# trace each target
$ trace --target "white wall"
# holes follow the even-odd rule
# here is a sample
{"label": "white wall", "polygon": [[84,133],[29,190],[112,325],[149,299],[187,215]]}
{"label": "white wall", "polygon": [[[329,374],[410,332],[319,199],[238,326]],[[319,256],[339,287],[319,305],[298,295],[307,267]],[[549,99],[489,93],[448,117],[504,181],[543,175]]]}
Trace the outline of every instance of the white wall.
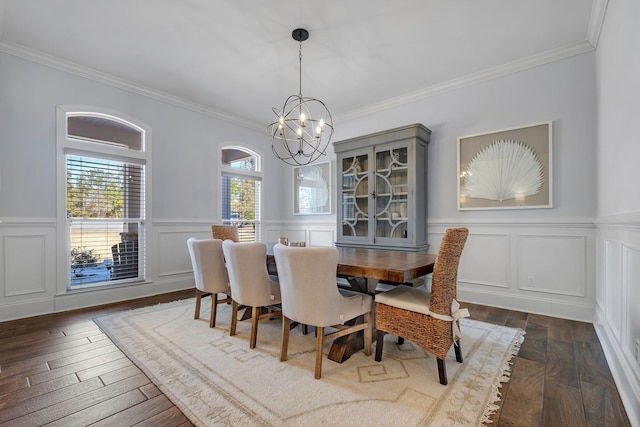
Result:
{"label": "white wall", "polygon": [[632,425],[640,426],[640,342],[640,312],[637,307],[640,300],[640,188],[637,173],[640,156],[640,78],[640,31],[638,27],[640,20],[640,2],[633,0],[611,0],[608,5],[605,21],[597,50],[598,126],[598,181],[597,296],[597,315],[595,324],[611,369]]}
{"label": "white wall", "polygon": [[[593,219],[596,215],[596,124],[595,53],[591,52],[570,58],[432,96],[415,102],[335,124],[337,140],[417,122],[422,123],[433,131],[428,149],[428,201],[429,243],[435,252],[446,227],[469,226],[470,236],[461,260],[459,293],[460,299],[497,306],[588,321],[593,320],[595,301],[595,245]],[[553,121],[553,209],[539,209],[478,211],[458,211],[456,201],[457,137],[546,121]]]}
{"label": "white wall", "polygon": [[[157,293],[192,286],[191,268],[185,242],[190,235],[210,236],[210,225],[220,219],[219,192],[219,148],[224,145],[246,145],[264,156],[266,169],[271,172],[264,179],[264,192],[270,196],[264,211],[266,222],[279,215],[281,181],[285,171],[273,156],[265,134],[222,121],[205,114],[189,110],[0,52],[0,321]],[[60,260],[56,250],[56,105],[93,105],[118,111],[148,124],[152,130],[152,208],[148,233],[148,283],[132,287],[57,295],[56,273]]]}
{"label": "white wall", "polygon": [[[210,224],[219,218],[217,178],[218,148],[227,144],[245,144],[265,155],[265,241],[287,234],[291,239],[326,243],[335,240],[335,216],[293,216],[292,211],[291,169],[273,158],[264,133],[245,129],[209,116],[5,54],[0,54],[0,89],[4,95],[0,107],[1,142],[0,165],[3,186],[0,190],[0,236],[5,239],[0,261],[9,273],[2,276],[4,293],[0,298],[0,320],[130,297],[138,293],[151,293],[190,285],[190,263],[183,242],[191,235],[208,236]],[[593,218],[595,214],[596,159],[595,54],[589,53],[445,92],[398,107],[336,122],[334,141],[417,122],[423,123],[433,131],[429,148],[428,175],[430,244],[435,252],[446,227],[466,224],[472,231],[461,265],[461,299],[589,321],[593,318],[595,300]],[[55,296],[54,292],[57,258],[50,240],[55,238],[55,106],[62,104],[100,105],[137,118],[153,128],[153,183],[148,275],[152,283],[132,289]],[[456,138],[465,135],[553,120],[554,158],[554,209],[458,212],[456,208]],[[37,249],[42,255],[41,269],[25,278],[14,262]],[[29,236],[36,233],[40,243]],[[560,267],[562,275],[553,274]]]}

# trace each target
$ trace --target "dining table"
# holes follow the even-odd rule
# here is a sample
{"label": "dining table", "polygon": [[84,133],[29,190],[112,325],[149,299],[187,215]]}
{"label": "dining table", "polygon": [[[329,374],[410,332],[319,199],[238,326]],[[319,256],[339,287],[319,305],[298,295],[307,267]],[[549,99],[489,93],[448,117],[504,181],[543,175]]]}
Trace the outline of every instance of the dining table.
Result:
{"label": "dining table", "polygon": [[[376,284],[380,282],[393,285],[412,285],[412,281],[432,272],[436,258],[436,254],[401,250],[375,249],[360,247],[337,247],[339,257],[337,267],[336,276],[347,280],[350,290],[374,295]],[[348,359],[351,355],[364,347],[363,334],[359,332],[334,340],[329,353],[329,359],[341,363]],[[277,268],[273,254],[273,244],[268,244],[267,249],[267,264],[270,274],[277,274]],[[362,321],[360,318],[355,321]]]}

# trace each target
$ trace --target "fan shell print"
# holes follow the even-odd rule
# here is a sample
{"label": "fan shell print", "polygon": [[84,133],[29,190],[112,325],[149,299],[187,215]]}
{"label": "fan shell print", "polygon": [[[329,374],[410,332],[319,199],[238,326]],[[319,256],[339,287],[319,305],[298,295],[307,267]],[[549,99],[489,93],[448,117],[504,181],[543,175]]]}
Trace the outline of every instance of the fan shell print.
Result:
{"label": "fan shell print", "polygon": [[506,200],[534,195],[539,192],[543,184],[544,173],[542,165],[535,151],[523,143],[513,140],[499,140],[481,150],[472,158],[463,174],[463,186],[468,197],[488,199],[502,202]]}

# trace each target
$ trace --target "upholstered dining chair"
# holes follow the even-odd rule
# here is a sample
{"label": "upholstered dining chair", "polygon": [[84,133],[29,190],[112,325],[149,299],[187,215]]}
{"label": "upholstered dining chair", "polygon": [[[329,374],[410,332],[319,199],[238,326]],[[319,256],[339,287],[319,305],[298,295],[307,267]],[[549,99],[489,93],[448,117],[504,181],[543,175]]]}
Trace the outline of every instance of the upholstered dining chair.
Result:
{"label": "upholstered dining chair", "polygon": [[228,240],[232,240],[234,242],[239,242],[239,235],[238,228],[234,226],[218,225],[212,225],[212,234],[214,239]]}
{"label": "upholstered dining chair", "polygon": [[[251,242],[239,243],[225,240],[222,244],[225,259],[229,276],[232,295],[232,317],[230,331],[231,336],[236,334],[238,311],[238,305],[251,307],[252,312],[250,342],[250,348],[255,348],[257,339],[258,321],[265,318],[272,319],[281,315],[281,307],[276,307],[281,301],[280,288],[278,282],[271,279],[267,271],[266,260],[266,245],[261,242]],[[262,314],[263,307],[267,309],[266,313]]]}
{"label": "upholstered dining chair", "polygon": [[[315,378],[319,379],[321,375],[324,342],[349,334],[364,330],[365,355],[371,355],[372,326],[371,322],[372,296],[338,288],[336,281],[336,275],[338,259],[338,250],[333,247],[292,247],[276,244],[274,248],[274,252],[282,295],[282,308],[283,316],[281,360],[286,362],[291,321],[316,327],[316,347]],[[363,315],[365,322],[346,326],[344,323]],[[324,335],[324,327],[332,327],[338,331]]]}
{"label": "upholstered dining chair", "polygon": [[375,360],[381,361],[385,333],[391,333],[415,343],[426,351],[436,356],[440,383],[447,386],[445,358],[451,346],[454,345],[456,359],[459,363],[463,362],[460,341],[459,318],[470,316],[467,309],[460,309],[456,300],[459,260],[468,235],[468,228],[453,228],[447,230],[441,244],[435,264],[432,279],[431,292],[422,289],[405,286],[398,286],[391,290],[377,294],[375,298],[375,323],[377,331],[377,338]]}
{"label": "upholstered dining chair", "polygon": [[[214,328],[216,321],[217,305],[223,303],[231,302],[231,292],[226,268],[224,262],[222,247],[222,240],[216,239],[204,239],[188,238],[187,243],[193,268],[196,287],[196,305],[194,319],[199,319],[200,315],[201,301],[201,297],[211,293],[211,312],[209,326]],[[218,294],[225,294],[226,298],[218,299]]]}

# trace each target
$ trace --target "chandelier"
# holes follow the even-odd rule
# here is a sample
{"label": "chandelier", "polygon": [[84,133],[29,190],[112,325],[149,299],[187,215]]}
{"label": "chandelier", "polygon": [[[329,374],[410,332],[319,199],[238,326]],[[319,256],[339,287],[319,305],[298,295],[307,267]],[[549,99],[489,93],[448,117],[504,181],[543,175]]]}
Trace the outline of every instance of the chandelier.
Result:
{"label": "chandelier", "polygon": [[299,42],[299,93],[288,97],[280,111],[274,107],[273,111],[277,119],[269,125],[268,130],[271,134],[272,140],[272,151],[277,158],[290,165],[297,166],[307,165],[317,160],[320,156],[325,154],[333,132],[333,126],[331,114],[324,103],[318,99],[302,96],[301,70],[302,66],[302,42],[308,39],[310,33],[304,29],[295,29],[292,33],[293,39]]}

